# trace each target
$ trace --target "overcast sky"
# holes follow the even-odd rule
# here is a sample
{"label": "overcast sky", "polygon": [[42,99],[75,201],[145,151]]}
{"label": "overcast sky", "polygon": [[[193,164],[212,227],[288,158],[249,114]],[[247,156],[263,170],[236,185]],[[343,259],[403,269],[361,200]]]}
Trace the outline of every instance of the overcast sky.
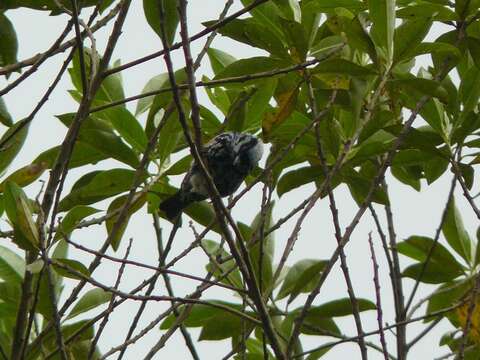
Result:
{"label": "overcast sky", "polygon": [[[448,170],[446,175],[429,187],[424,183],[420,194],[389,177],[393,208],[399,240],[414,235],[433,236],[446,200],[451,175]],[[384,290],[383,305],[385,322],[394,323],[394,314],[388,273],[380,244],[374,225],[367,214],[356,229],[346,250],[348,262],[357,297],[375,300],[371,260],[367,240],[370,230],[374,235],[375,247],[381,268],[381,285]],[[76,111],[77,105],[65,91],[73,88],[67,75],[33,122],[26,144],[8,172],[30,163],[40,152],[60,143],[65,133],[65,128],[53,115]],[[19,60],[46,50],[63,29],[67,20],[65,16],[49,17],[47,13],[22,10],[6,12],[16,29],[19,40]],[[324,198],[308,216],[288,264],[304,258],[316,258],[327,259],[336,246],[328,204]],[[161,49],[161,42],[146,23],[140,1],[133,1],[123,32],[113,57],[124,63]],[[4,99],[15,121],[27,116],[36,104],[66,57],[62,54],[49,60],[21,86],[9,92]],[[151,218],[144,210],[132,220],[124,238],[134,237],[131,258],[154,265],[157,257]],[[115,312],[100,341],[102,353],[123,342],[129,321],[139,304],[130,300]],[[150,78],[166,71],[163,59],[159,58],[122,72],[126,96],[138,94]],[[191,35],[202,29],[201,21],[216,19],[221,10],[220,0],[191,0],[189,8],[189,22]],[[452,328],[445,322],[433,330],[431,336],[421,341],[411,352],[411,359],[427,359],[447,353],[447,348],[437,346],[442,333]],[[326,282],[317,303],[348,296],[343,277],[337,266]],[[249,222],[260,208],[261,196],[258,185],[235,209],[234,214],[237,219]],[[347,226],[357,209],[346,188],[342,186],[335,192],[342,226]],[[313,186],[307,185],[282,197],[277,203],[275,217],[283,216],[296,204],[313,191]],[[190,356],[178,331],[156,358],[190,359]],[[213,46],[228,52],[239,58],[257,55],[259,51],[218,36]],[[95,248],[104,242],[105,232],[103,225],[74,233],[74,239],[89,247]],[[229,351],[229,342],[198,342],[199,353],[202,359],[219,359]],[[140,359],[162,334],[159,330],[154,330],[138,343],[128,348],[126,359]],[[198,250],[177,265],[176,270],[200,275],[204,273],[205,256]],[[358,346],[354,344],[343,344],[330,351],[324,359],[359,358]],[[131,267],[126,272],[121,288],[128,291],[151,273]],[[94,278],[107,284],[114,283],[118,266],[105,263],[94,274]],[[67,183],[67,190],[80,174],[100,168],[120,167],[119,163],[111,161],[70,171]],[[470,208],[466,207],[460,192],[456,196],[466,225],[473,238],[477,224]],[[176,239],[172,254],[177,254],[189,244],[192,238],[191,232],[185,224]],[[151,303],[142,319],[140,329],[159,314],[168,304]],[[197,284],[190,281],[172,279],[177,296],[190,293]],[[276,234],[277,249],[276,256],[277,260],[292,227],[292,220],[280,234]],[[362,315],[365,332],[377,329],[376,313],[371,311]],[[339,319],[338,324],[346,334],[356,335],[352,317]],[[324,338],[304,337],[304,348],[308,349],[324,342]],[[98,47],[103,50],[107,32],[96,33]],[[224,297],[222,290],[214,289],[206,293],[205,298]],[[197,75],[210,74],[209,63],[205,60]],[[182,51],[176,51],[174,57],[177,66],[182,67]],[[413,338],[421,327],[409,326],[408,337]],[[394,354],[395,347],[391,334],[387,332],[389,349]],[[369,350],[369,359],[382,359],[381,353]],[[38,183],[27,188],[32,197],[38,190]],[[73,257],[84,260],[91,259],[84,254],[72,252]],[[192,46],[195,53],[202,47],[204,41],[197,41]],[[116,256],[123,256],[127,243],[125,239]],[[417,299],[434,288],[423,286]],[[155,294],[165,294],[164,286],[159,284]],[[408,295],[413,283],[407,279],[405,288]],[[208,103],[206,96],[201,92],[201,103]],[[294,305],[299,306],[305,298],[301,297]],[[199,332],[195,328],[192,333],[195,340]],[[1,77],[0,86],[6,85],[7,81]],[[403,256],[401,262],[404,267],[408,262]],[[162,223],[166,229],[164,233],[168,234],[169,225]],[[105,209],[106,204],[102,203],[96,208]],[[378,338],[370,337],[372,341],[378,342]],[[14,80],[18,75],[13,75],[9,81]],[[237,3],[231,12],[239,8]],[[128,107],[134,109],[135,102]],[[5,229],[5,221],[0,226]]]}

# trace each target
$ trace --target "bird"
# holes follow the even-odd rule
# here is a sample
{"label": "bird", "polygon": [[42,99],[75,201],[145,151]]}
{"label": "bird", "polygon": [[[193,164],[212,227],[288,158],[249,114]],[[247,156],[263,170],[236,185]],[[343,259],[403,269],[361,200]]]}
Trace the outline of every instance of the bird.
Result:
{"label": "bird", "polygon": [[[225,132],[216,136],[201,149],[201,153],[206,166],[221,197],[225,197],[233,194],[239,187],[248,174],[256,167],[263,154],[263,143],[255,136],[247,133],[229,132]],[[207,184],[199,166],[193,161],[188,171],[183,180],[180,188],[177,192],[160,203],[159,207],[170,221],[177,218],[186,207],[193,203],[207,199],[209,196]]]}

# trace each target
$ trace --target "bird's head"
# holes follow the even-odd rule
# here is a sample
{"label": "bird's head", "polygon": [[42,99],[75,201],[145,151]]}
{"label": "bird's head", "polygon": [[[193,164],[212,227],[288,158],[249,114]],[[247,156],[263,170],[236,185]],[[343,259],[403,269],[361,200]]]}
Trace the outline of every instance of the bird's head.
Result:
{"label": "bird's head", "polygon": [[241,172],[248,173],[256,167],[263,154],[263,143],[256,137],[250,134],[243,134],[238,134],[238,135],[234,145],[234,153],[236,154],[234,164]]}

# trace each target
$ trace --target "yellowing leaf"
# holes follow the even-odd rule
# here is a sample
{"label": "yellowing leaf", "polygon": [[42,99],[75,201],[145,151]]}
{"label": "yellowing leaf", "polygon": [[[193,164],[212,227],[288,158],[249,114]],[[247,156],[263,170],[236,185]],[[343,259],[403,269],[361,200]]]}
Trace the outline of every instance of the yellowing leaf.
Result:
{"label": "yellowing leaf", "polygon": [[40,163],[33,163],[23,167],[19,169],[7,177],[7,179],[0,184],[0,192],[3,192],[7,181],[11,181],[22,187],[26,186],[30,184],[34,181],[39,178],[48,167],[48,162],[42,162]]}
{"label": "yellowing leaf", "polygon": [[[477,295],[475,302],[475,306],[472,313],[469,331],[468,335],[471,340],[480,345],[480,297]],[[456,313],[460,324],[462,329],[464,329],[466,325],[469,312],[469,308],[471,304],[471,301],[466,301],[463,305],[456,309]]]}
{"label": "yellowing leaf", "polygon": [[293,89],[289,89],[289,90],[281,94],[276,98],[278,105],[272,112],[267,112],[264,117],[262,125],[263,139],[268,140],[270,134],[273,128],[281,124],[284,120],[288,118],[295,108],[296,101],[298,96],[299,90],[298,86]]}

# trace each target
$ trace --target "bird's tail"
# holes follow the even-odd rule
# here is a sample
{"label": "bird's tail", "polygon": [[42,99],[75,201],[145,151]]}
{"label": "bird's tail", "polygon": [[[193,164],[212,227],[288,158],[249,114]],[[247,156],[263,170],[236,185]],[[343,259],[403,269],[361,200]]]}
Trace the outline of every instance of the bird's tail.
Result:
{"label": "bird's tail", "polygon": [[159,207],[166,215],[169,220],[175,219],[182,211],[186,207],[192,202],[192,200],[184,197],[179,190],[178,192],[161,202]]}

